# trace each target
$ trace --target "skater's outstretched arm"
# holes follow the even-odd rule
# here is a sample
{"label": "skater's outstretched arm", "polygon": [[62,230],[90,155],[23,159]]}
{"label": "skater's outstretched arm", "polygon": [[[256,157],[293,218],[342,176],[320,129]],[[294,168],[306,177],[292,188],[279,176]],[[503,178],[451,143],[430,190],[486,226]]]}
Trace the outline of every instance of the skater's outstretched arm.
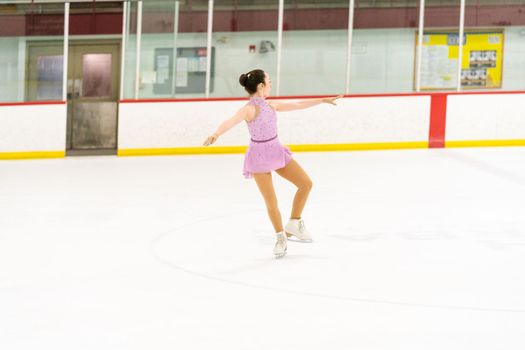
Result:
{"label": "skater's outstretched arm", "polygon": [[290,111],[304,109],[309,108],[322,103],[329,103],[335,105],[337,104],[334,101],[344,96],[345,95],[339,95],[335,97],[323,98],[311,99],[307,99],[295,102],[288,102],[274,101],[268,102],[275,110],[280,111]]}
{"label": "skater's outstretched arm", "polygon": [[244,120],[248,120],[248,119],[255,111],[254,106],[246,105],[239,110],[233,117],[222,122],[214,133],[205,140],[203,144],[205,146],[212,144],[216,141],[219,136],[223,134],[237,124]]}

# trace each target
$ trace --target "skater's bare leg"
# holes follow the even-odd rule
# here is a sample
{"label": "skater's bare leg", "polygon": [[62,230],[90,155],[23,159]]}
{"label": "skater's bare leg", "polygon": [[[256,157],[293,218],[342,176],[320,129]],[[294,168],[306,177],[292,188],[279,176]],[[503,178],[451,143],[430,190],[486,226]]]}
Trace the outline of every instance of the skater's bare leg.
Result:
{"label": "skater's bare leg", "polygon": [[276,170],[279,175],[291,182],[298,188],[293,201],[293,206],[291,214],[291,219],[297,219],[301,218],[301,215],[307,200],[309,194],[312,188],[313,184],[310,178],[298,163],[293,159],[284,167]]}
{"label": "skater's bare leg", "polygon": [[253,176],[262,195],[264,199],[266,205],[267,211],[271,221],[276,233],[283,231],[283,228],[281,214],[279,210],[278,205],[277,199],[273,185],[271,173],[254,173]]}

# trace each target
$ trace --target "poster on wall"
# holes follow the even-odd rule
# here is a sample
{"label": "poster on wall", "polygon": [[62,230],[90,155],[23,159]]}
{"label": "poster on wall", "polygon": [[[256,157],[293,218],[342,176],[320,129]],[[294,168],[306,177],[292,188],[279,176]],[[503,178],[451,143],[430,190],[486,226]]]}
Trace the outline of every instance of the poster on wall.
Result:
{"label": "poster on wall", "polygon": [[[466,89],[470,88],[485,89],[501,88],[502,82],[503,40],[503,30],[482,31],[465,32],[463,38],[463,52],[461,64],[461,86]],[[420,90],[438,90],[455,89],[457,85],[457,73],[459,50],[459,36],[457,32],[431,31],[424,31],[423,40]],[[416,34],[416,54],[418,39]]]}
{"label": "poster on wall", "polygon": [[157,48],[155,50],[154,73],[155,79],[154,77],[153,92],[155,94],[170,94],[172,91],[172,76],[173,54],[173,49]]}

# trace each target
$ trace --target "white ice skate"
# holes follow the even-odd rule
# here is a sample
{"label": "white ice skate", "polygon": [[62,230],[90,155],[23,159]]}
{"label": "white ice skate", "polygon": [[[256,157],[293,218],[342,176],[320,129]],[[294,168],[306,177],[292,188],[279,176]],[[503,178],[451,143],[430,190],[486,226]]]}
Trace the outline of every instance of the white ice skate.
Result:
{"label": "white ice skate", "polygon": [[286,235],[284,231],[282,231],[276,234],[276,236],[277,240],[275,244],[274,249],[273,251],[276,258],[280,258],[286,255],[287,249],[287,239]]}
{"label": "white ice skate", "polygon": [[299,241],[304,242],[312,242],[312,238],[309,232],[306,230],[305,225],[303,219],[290,219],[286,226],[285,225],[285,230],[287,237],[290,237],[295,236]]}

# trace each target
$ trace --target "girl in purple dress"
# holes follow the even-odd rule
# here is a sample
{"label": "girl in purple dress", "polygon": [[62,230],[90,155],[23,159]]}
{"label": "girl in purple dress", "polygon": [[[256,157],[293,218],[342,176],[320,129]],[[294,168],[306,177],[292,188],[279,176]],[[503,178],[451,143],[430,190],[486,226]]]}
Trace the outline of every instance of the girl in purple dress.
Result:
{"label": "girl in purple dress", "polygon": [[[292,153],[288,147],[282,145],[279,140],[277,130],[277,116],[276,111],[289,111],[308,108],[323,103],[329,103],[335,105],[335,100],[344,96],[303,100],[296,102],[267,101],[271,88],[271,81],[267,73],[262,70],[258,69],[241,75],[239,79],[240,83],[250,95],[248,103],[244,106],[231,118],[223,122],[212,135],[205,140],[204,146],[208,146],[216,141],[218,137],[243,120],[246,121],[251,137],[251,141],[245,154],[243,172],[245,178],[254,178],[266,204],[267,211],[277,236],[277,241],[274,248],[275,257],[281,257],[285,255],[287,250],[287,237],[295,236],[299,241],[312,242],[311,234],[306,230],[301,214],[312,187],[312,181],[303,169],[292,157]],[[294,198],[291,216],[284,230],[275,192],[272,181],[272,170],[291,182],[298,188]]]}

